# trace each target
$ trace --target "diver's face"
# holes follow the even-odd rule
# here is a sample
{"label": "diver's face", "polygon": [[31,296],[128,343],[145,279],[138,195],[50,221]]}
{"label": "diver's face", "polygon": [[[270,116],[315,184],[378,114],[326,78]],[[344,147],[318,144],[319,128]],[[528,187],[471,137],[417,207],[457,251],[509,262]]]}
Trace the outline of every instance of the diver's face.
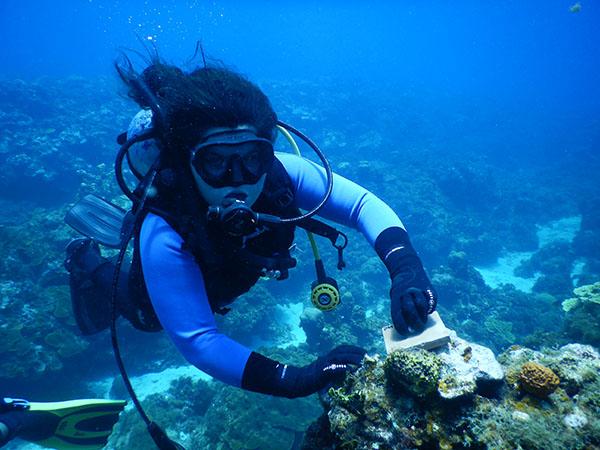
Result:
{"label": "diver's face", "polygon": [[194,169],[192,171],[195,181],[199,191],[202,196],[210,206],[221,206],[229,199],[236,199],[244,201],[249,206],[253,205],[260,195],[264,186],[266,174],[263,174],[255,184],[246,184],[238,186],[227,186],[219,188],[215,188],[206,183],[197,173]]}
{"label": "diver's face", "polygon": [[192,149],[190,160],[191,170],[200,193],[210,206],[221,206],[229,200],[234,199],[243,201],[250,206],[255,203],[263,189],[267,172],[271,165],[274,157],[272,146],[269,141],[255,136],[253,128],[246,126],[242,126],[235,128],[212,128],[207,131],[197,146]]}

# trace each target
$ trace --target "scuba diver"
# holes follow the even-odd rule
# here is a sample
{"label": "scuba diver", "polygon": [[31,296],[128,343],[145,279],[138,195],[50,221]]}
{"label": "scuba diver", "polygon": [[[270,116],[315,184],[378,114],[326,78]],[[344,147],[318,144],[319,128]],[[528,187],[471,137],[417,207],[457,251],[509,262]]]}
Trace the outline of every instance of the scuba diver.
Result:
{"label": "scuba diver", "polygon": [[[141,109],[118,140],[122,146],[115,165],[118,184],[134,205],[129,212],[90,194],[71,210],[65,221],[87,237],[73,240],[67,247],[65,266],[70,273],[70,287],[75,318],[83,334],[90,335],[111,327],[117,362],[124,373],[116,344],[114,317],[125,316],[136,328],[149,332],[164,329],[178,350],[191,364],[220,381],[254,392],[290,398],[311,395],[344,378],[346,373],[361,364],[366,350],[353,346],[341,345],[303,368],[270,359],[219,333],[213,315],[227,313],[227,306],[263,277],[285,280],[297,261],[290,255],[296,226],[329,239],[338,250],[338,269],[343,267],[342,251],[346,243],[344,234],[315,219],[315,215],[361,231],[391,275],[391,317],[396,330],[402,334],[422,330],[437,304],[436,293],[400,219],[387,204],[359,185],[334,173],[316,145],[298,130],[278,120],[267,96],[254,84],[230,69],[205,65],[189,73],[155,59],[138,75],[128,60],[115,66],[131,97]],[[316,257],[317,280],[313,285],[313,304],[323,310],[330,310],[340,301],[336,282],[325,273],[323,262]],[[300,156],[273,151],[278,132],[294,146],[293,134],[305,141],[320,157],[322,167]],[[129,190],[121,169],[124,157],[139,183]],[[99,244],[121,249],[116,261],[101,256]],[[132,236],[134,245],[130,263],[124,268],[125,249]],[[137,407],[150,429],[153,425]]]}
{"label": "scuba diver", "polygon": [[85,399],[57,402],[30,402],[26,400],[4,397],[0,399],[0,448],[16,437],[44,447],[59,449],[73,449],[90,450],[103,448],[107,443],[112,430],[127,402],[120,400]]}

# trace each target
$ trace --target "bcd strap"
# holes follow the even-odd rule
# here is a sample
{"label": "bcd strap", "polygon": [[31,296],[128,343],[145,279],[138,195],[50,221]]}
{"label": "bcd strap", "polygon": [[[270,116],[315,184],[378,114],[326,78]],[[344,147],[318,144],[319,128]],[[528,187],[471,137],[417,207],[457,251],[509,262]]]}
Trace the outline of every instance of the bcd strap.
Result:
{"label": "bcd strap", "polygon": [[348,240],[346,235],[340,231],[329,225],[313,218],[307,218],[296,225],[301,228],[302,228],[311,233],[327,238],[337,250],[338,254],[338,262],[337,266],[338,270],[342,270],[346,265],[343,259],[343,251],[346,247],[348,243]]}

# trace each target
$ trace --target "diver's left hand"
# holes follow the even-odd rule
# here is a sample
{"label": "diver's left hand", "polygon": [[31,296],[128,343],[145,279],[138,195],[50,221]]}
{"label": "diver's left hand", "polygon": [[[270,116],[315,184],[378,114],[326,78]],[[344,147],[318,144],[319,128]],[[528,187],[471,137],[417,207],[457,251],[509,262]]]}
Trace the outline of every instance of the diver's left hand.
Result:
{"label": "diver's left hand", "polygon": [[408,268],[395,274],[392,280],[392,284],[390,292],[391,304],[391,316],[393,324],[398,333],[407,335],[409,331],[422,331],[427,321],[427,316],[436,310],[437,302],[437,295],[422,267],[416,268]]}

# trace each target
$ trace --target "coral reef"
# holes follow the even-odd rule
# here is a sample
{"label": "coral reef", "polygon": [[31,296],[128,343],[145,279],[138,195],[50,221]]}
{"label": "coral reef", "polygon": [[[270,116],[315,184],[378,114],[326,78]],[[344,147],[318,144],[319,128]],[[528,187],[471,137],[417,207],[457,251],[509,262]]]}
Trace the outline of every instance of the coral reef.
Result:
{"label": "coral reef", "polygon": [[29,379],[37,379],[61,370],[67,361],[83,353],[89,344],[79,336],[71,318],[69,294],[66,284],[66,274],[61,266],[63,245],[68,236],[66,227],[62,222],[64,210],[53,210],[37,207],[28,211],[26,225],[14,224],[0,226],[0,250],[3,255],[0,265],[0,273],[10,274],[10,279],[0,283],[0,328],[6,336],[0,340],[0,371],[5,380],[16,379],[26,374]]}
{"label": "coral reef", "polygon": [[465,252],[451,252],[444,264],[432,272],[432,280],[440,297],[439,308],[446,324],[468,339],[482,343],[498,353],[515,343],[527,341],[528,345],[536,346],[556,344],[561,345],[568,343],[559,325],[563,320],[563,314],[554,297],[550,294],[534,293],[526,293],[506,284],[494,289],[486,285],[481,275],[471,264]]}
{"label": "coral reef", "polygon": [[573,294],[576,296],[567,299],[562,302],[563,311],[568,312],[580,305],[588,303],[592,303],[600,305],[600,281],[591,285],[586,285],[578,287],[573,290]]}
{"label": "coral reef", "polygon": [[556,297],[562,297],[568,294],[572,288],[572,282],[570,274],[575,258],[571,243],[563,241],[554,241],[545,245],[540,249],[529,259],[523,262],[515,271],[515,275],[526,278],[535,276],[533,275],[539,272],[540,276],[533,287],[533,292],[544,292],[552,295]]}
{"label": "coral reef", "polygon": [[318,354],[324,353],[341,344],[361,345],[366,348],[374,347],[372,330],[380,327],[372,326],[376,318],[372,317],[367,318],[365,310],[362,306],[346,301],[332,313],[322,312],[311,306],[307,307],[302,314],[300,323],[307,336],[307,344],[309,351]]}
{"label": "coral reef", "polygon": [[600,347],[600,281],[593,284],[581,286],[573,290],[574,297],[568,298],[562,302],[562,307],[566,314],[564,325],[565,333],[572,339],[576,341]]}
{"label": "coral reef", "polygon": [[546,398],[558,388],[560,380],[556,374],[550,369],[538,363],[529,361],[523,365],[519,374],[519,386],[521,390],[540,398]]}
{"label": "coral reef", "polygon": [[584,196],[581,201],[579,207],[582,219],[580,229],[573,241],[573,250],[578,257],[583,259],[584,265],[584,269],[582,275],[582,283],[591,283],[597,280],[600,272],[600,197],[597,193],[590,196]]}
{"label": "coral reef", "polygon": [[[342,387],[330,389],[326,413],[310,426],[302,449],[428,449],[432,448],[455,449],[513,448],[546,449],[585,449],[600,445],[600,356],[592,347],[573,344],[554,350],[539,352],[516,346],[488,362],[494,379],[493,383],[474,382],[471,395],[448,399],[442,395],[447,386],[443,374],[459,360],[448,356],[462,354],[461,360],[468,363],[474,358],[463,346],[475,346],[453,335],[451,344],[425,357],[422,351],[416,351],[409,359],[403,350],[400,355],[393,353],[383,360],[378,357],[366,357],[362,367],[348,377]],[[410,378],[419,384],[422,380],[432,381],[438,374],[437,390],[428,383],[426,391],[403,388],[408,378],[403,371],[389,369],[401,361],[423,361],[423,366],[411,365]],[[523,389],[525,376],[535,386],[534,395]]]}
{"label": "coral reef", "polygon": [[2,82],[0,90],[0,126],[4,131],[0,137],[0,160],[4,169],[0,182],[3,197],[18,200],[27,200],[46,205],[60,205],[66,201],[72,201],[73,195],[79,192],[106,188],[111,184],[110,165],[105,164],[113,159],[115,150],[114,136],[119,132],[114,129],[114,123],[127,124],[135,109],[113,93],[108,80],[87,80],[74,77],[60,80],[41,79],[34,83],[25,83],[19,80]]}
{"label": "coral reef", "polygon": [[[291,400],[244,392],[237,388],[223,387],[215,397],[206,415],[207,426],[203,438],[203,443],[210,443],[209,448],[250,449],[270,448],[279,449],[289,449],[297,438],[307,428],[309,424],[318,414],[320,408],[314,398]],[[190,448],[199,448],[193,444]]]}
{"label": "coral reef", "polygon": [[235,304],[230,306],[231,310],[223,318],[219,318],[219,326],[222,331],[233,338],[242,342],[248,342],[257,343],[269,341],[285,342],[290,340],[290,331],[275,308],[279,303],[273,294],[265,287],[265,283],[258,283],[253,289],[236,300]]}

